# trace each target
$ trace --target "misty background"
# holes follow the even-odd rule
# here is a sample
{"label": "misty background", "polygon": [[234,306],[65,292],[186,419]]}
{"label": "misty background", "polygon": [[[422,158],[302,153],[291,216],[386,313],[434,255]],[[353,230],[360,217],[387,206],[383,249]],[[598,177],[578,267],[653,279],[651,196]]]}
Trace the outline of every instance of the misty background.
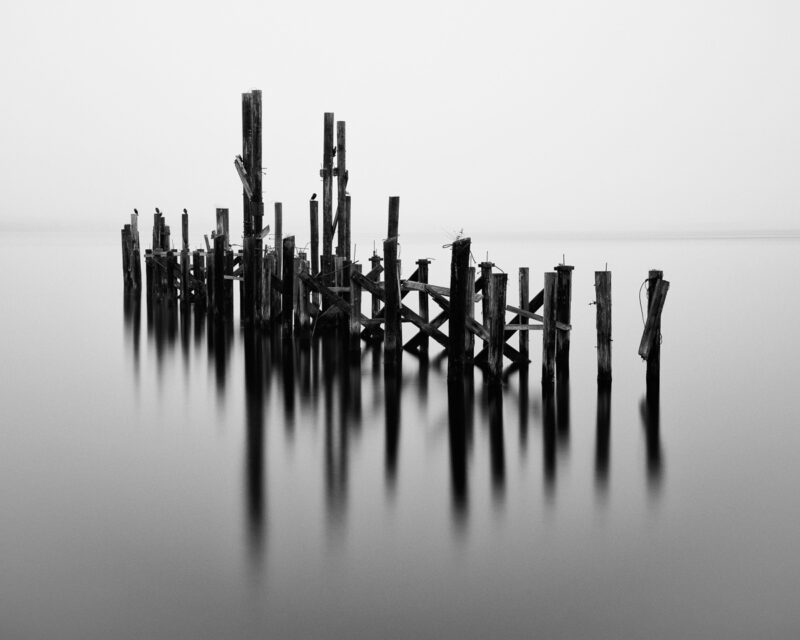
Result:
{"label": "misty background", "polygon": [[240,93],[256,88],[264,92],[264,197],[269,221],[273,201],[282,201],[287,231],[305,234],[308,197],[321,189],[323,111],[347,122],[348,165],[356,233],[384,235],[388,195],[401,195],[401,233],[429,231],[447,238],[463,227],[465,233],[618,232],[723,233],[793,231],[800,188],[796,175],[800,157],[799,4],[790,1],[540,2],[171,2],[144,0],[136,3],[80,2],[5,2],[0,23],[0,171],[3,176],[0,229],[110,230],[116,233],[134,206],[147,215],[158,205],[172,221],[184,206],[192,213],[193,244],[213,226],[213,207],[230,207],[233,221],[241,220],[241,187],[232,162],[241,149]]}

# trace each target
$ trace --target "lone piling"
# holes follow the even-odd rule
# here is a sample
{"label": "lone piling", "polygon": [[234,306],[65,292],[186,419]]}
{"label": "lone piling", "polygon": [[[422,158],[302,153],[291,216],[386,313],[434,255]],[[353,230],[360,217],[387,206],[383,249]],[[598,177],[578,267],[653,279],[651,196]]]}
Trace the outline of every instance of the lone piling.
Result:
{"label": "lone piling", "polygon": [[611,271],[595,271],[596,319],[597,345],[597,360],[598,368],[597,379],[599,384],[604,385],[610,384],[612,379],[612,367],[611,352],[612,328]]}

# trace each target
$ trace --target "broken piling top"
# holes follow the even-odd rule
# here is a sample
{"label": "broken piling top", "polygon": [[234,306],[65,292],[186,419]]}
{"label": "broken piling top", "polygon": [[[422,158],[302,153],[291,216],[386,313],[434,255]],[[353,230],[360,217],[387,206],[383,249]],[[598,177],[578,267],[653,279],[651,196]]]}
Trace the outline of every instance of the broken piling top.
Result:
{"label": "broken piling top", "polygon": [[648,292],[648,315],[639,348],[639,355],[650,364],[659,364],[655,361],[660,357],[661,317],[667,293],[671,283],[659,277],[655,279],[655,287]]}

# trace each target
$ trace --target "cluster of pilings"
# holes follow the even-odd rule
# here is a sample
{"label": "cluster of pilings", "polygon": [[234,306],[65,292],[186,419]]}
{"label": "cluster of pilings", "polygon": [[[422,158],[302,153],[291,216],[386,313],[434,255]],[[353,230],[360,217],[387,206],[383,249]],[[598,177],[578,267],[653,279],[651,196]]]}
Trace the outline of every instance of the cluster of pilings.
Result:
{"label": "cluster of pilings", "polygon": [[[520,368],[530,363],[528,331],[542,330],[542,383],[545,390],[569,375],[572,281],[573,266],[561,264],[544,274],[543,289],[530,298],[529,268],[519,268],[519,304],[513,305],[507,300],[508,274],[494,272],[494,263],[487,261],[472,267],[469,237],[453,241],[449,288],[428,283],[428,259],[417,260],[415,272],[403,279],[398,252],[400,198],[389,197],[387,235],[382,244],[382,255],[373,252],[368,272],[351,259],[351,199],[347,189],[345,123],[325,112],[323,125],[322,218],[320,223],[316,193],[309,202],[310,256],[296,248],[295,235],[283,236],[283,204],[274,205],[274,229],[264,225],[262,186],[262,102],[260,90],[242,94],[242,152],[233,163],[243,186],[243,227],[241,251],[232,250],[228,209],[216,209],[216,228],[205,239],[205,250],[189,250],[188,211],[183,210],[181,251],[172,248],[169,227],[159,209],[155,211],[151,249],[145,252],[148,305],[195,305],[222,321],[233,321],[234,281],[239,281],[240,318],[243,326],[279,332],[286,339],[308,337],[331,327],[347,333],[350,353],[357,358],[363,341],[382,342],[386,369],[396,367],[404,350],[426,357],[431,339],[439,344],[448,355],[448,380],[458,380],[473,365],[486,369],[491,386],[502,384],[504,357]],[[657,380],[660,358],[660,316],[669,285],[658,271],[650,271],[648,317],[639,352],[648,363],[648,381]],[[607,386],[611,380],[611,272],[595,272],[598,382]],[[124,284],[127,292],[142,290],[137,210],[122,231]],[[411,291],[420,295],[416,312],[402,302]],[[363,314],[361,300],[364,290],[371,296],[371,314]],[[415,327],[417,333],[404,343],[403,324]],[[429,302],[441,308],[436,317],[430,318]],[[475,318],[475,305],[481,303],[482,321]],[[508,342],[518,332],[519,340],[517,349]],[[475,353],[475,338],[483,342],[483,348]],[[336,183],[336,212],[334,217],[334,179]],[[507,322],[506,312],[516,314]],[[440,329],[447,322],[448,334]]]}

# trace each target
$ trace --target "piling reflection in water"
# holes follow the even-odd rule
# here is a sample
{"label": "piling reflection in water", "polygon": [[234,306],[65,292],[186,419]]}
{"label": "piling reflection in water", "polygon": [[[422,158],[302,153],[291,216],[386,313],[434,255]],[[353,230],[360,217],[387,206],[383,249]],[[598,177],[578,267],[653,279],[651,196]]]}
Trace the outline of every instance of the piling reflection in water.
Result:
{"label": "piling reflection in water", "polygon": [[599,382],[597,392],[596,422],[595,463],[595,488],[598,495],[604,498],[607,493],[608,487],[610,461],[610,436],[611,414],[611,385]]}
{"label": "piling reflection in water", "polygon": [[640,412],[645,438],[646,460],[646,471],[649,493],[652,498],[656,498],[660,495],[663,479],[663,458],[660,434],[660,386],[658,380],[649,379],[647,385],[646,396],[640,401]]}
{"label": "piling reflection in water", "polygon": [[141,324],[141,291],[137,290],[133,292],[125,292],[123,295],[123,318],[125,334],[129,339],[129,343],[132,355],[135,378],[138,382],[140,367],[140,346]]}
{"label": "piling reflection in water", "polygon": [[[571,388],[566,377],[541,387],[541,395],[530,393],[528,368],[518,368],[503,387],[491,387],[479,378],[477,394],[474,368],[456,383],[447,382],[442,357],[418,358],[415,365],[407,359],[385,368],[380,345],[364,345],[359,357],[352,357],[345,332],[328,334],[324,339],[291,341],[262,331],[232,329],[231,324],[202,311],[183,312],[178,305],[163,304],[148,310],[148,331],[159,370],[170,353],[183,359],[186,376],[203,361],[197,347],[206,343],[208,371],[212,372],[220,407],[226,399],[231,373],[229,369],[234,347],[243,350],[245,450],[243,460],[244,507],[248,545],[254,559],[263,555],[266,521],[266,419],[272,402],[277,403],[280,423],[275,425],[290,447],[301,436],[300,428],[320,426],[321,478],[328,532],[334,538],[346,528],[353,451],[366,426],[378,417],[383,450],[383,488],[388,500],[396,499],[399,483],[404,401],[425,408],[429,402],[443,409],[441,393],[430,389],[447,389],[447,452],[451,519],[455,533],[467,530],[472,495],[487,489],[470,479],[475,411],[479,413],[487,450],[480,452],[484,464],[488,461],[490,502],[497,508],[506,504],[509,477],[507,447],[514,451],[516,434],[520,465],[541,466],[545,499],[554,500],[559,462],[569,450],[571,433]],[[663,480],[663,457],[660,436],[658,383],[651,380],[640,407],[645,439],[648,487],[652,496],[657,496]],[[598,500],[607,497],[611,463],[611,385],[597,386],[594,464],[594,486]],[[139,367],[140,302],[128,296],[124,300],[124,325],[134,367]],[[530,432],[541,426],[541,462],[527,460]],[[416,439],[426,424],[418,424],[406,436]],[[518,422],[506,433],[507,417],[516,416]],[[273,396],[270,391],[272,382],[279,384]]]}

